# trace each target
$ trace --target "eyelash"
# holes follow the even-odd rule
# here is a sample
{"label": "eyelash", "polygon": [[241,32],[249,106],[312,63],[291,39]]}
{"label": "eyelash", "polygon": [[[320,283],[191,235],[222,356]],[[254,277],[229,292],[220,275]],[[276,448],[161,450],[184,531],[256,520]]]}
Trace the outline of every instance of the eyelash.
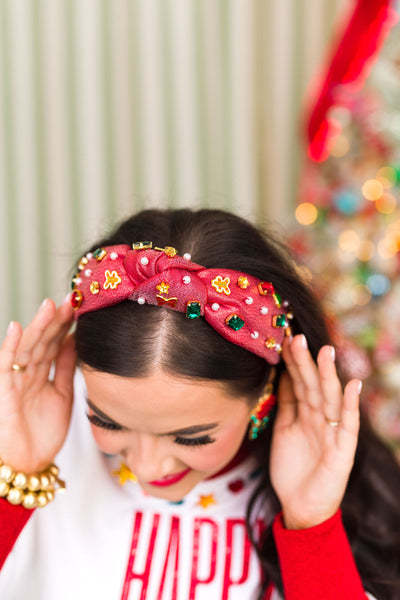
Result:
{"label": "eyelash", "polygon": [[[189,447],[195,447],[210,444],[215,442],[215,439],[211,438],[211,437],[207,435],[197,438],[185,438],[178,436],[174,439],[174,443],[184,446]],[[96,415],[89,415],[87,412],[87,417],[90,422],[94,425],[101,428],[112,431],[120,431],[124,429],[121,426],[110,422],[104,421]]]}
{"label": "eyelash", "polygon": [[199,438],[184,438],[177,436],[174,441],[176,444],[184,446],[191,447],[201,446],[213,443],[214,443],[216,439],[210,438],[211,437],[207,435]]}
{"label": "eyelash", "polygon": [[110,422],[104,421],[97,416],[95,415],[89,415],[87,412],[87,417],[90,422],[94,425],[101,428],[112,431],[120,431],[124,429],[119,425]]}

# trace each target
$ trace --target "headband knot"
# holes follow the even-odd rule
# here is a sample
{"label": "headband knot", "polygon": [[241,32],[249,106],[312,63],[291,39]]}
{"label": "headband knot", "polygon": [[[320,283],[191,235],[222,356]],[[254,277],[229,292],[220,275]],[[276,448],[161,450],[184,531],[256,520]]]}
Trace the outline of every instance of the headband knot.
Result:
{"label": "headband knot", "polygon": [[284,335],[291,335],[290,322],[292,315],[287,301],[283,301],[270,282],[265,282],[245,273],[229,269],[217,268],[208,269],[191,261],[190,255],[179,256],[173,247],[153,248],[151,242],[139,242],[132,245],[118,245],[101,248],[81,258],[78,267],[78,271],[72,279],[71,303],[75,310],[76,319],[83,314],[113,305],[129,299],[142,304],[157,305],[184,313],[191,320],[202,316],[224,338],[262,357],[270,364],[279,363]]}

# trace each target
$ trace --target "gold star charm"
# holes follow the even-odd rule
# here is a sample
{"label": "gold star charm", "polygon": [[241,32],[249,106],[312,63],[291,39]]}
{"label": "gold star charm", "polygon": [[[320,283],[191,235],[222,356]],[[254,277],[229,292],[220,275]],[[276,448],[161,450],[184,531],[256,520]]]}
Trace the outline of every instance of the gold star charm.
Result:
{"label": "gold star charm", "polygon": [[217,503],[214,498],[214,495],[212,494],[208,495],[201,495],[199,500],[198,505],[203,506],[201,507],[206,508],[209,506]]}
{"label": "gold star charm", "polygon": [[117,272],[118,271],[112,271],[106,270],[105,273],[106,280],[104,284],[104,289],[108,289],[109,288],[113,290],[122,282],[121,278]]}
{"label": "gold star charm", "polygon": [[247,289],[248,285],[249,287],[249,282],[247,278],[243,276],[240,276],[238,279],[237,283],[240,288],[243,289]]}
{"label": "gold star charm", "polygon": [[158,291],[159,289],[160,294],[167,294],[171,285],[167,284],[163,281],[158,285],[156,287]]}
{"label": "gold star charm", "polygon": [[227,277],[223,278],[220,276],[218,276],[212,280],[211,285],[216,289],[218,293],[224,293],[229,296],[231,292],[229,287],[230,281],[231,280]]}
{"label": "gold star charm", "polygon": [[119,470],[112,471],[112,475],[119,477],[119,483],[122,487],[123,484],[124,486],[127,481],[137,482],[137,478],[131,471],[124,463],[121,463]]}

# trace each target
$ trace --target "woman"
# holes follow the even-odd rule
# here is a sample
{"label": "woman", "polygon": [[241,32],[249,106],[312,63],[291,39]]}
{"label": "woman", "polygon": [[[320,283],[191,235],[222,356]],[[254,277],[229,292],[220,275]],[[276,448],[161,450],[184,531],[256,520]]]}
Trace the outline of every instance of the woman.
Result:
{"label": "woman", "polygon": [[[3,538],[0,549],[4,561],[15,543],[0,576],[0,591],[6,598],[20,598],[29,581],[30,597],[46,600],[56,598],[152,599],[255,598],[383,600],[400,598],[399,568],[400,546],[400,472],[393,458],[363,422],[359,434],[359,380],[349,381],[343,391],[335,366],[335,355],[320,307],[279,247],[244,220],[219,210],[143,211],[122,224],[111,236],[96,243],[78,263],[72,282],[71,300],[57,308],[47,300],[24,333],[17,323],[12,323],[0,353],[0,455],[3,462],[1,507]],[[54,498],[53,490],[63,486],[54,467],[47,468],[57,454],[61,475],[66,477],[69,490],[41,511],[25,507],[45,504]],[[74,315],[78,323],[74,335],[67,334]],[[73,388],[76,351],[80,369]],[[56,364],[52,380],[47,379],[53,360]],[[81,418],[86,405],[88,422]],[[31,481],[31,473],[43,474]]]}

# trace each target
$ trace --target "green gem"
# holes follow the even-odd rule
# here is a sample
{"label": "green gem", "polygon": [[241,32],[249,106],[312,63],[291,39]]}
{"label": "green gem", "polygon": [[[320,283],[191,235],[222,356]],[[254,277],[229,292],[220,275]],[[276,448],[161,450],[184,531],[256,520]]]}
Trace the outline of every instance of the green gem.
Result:
{"label": "green gem", "polygon": [[243,319],[242,319],[237,315],[233,315],[227,319],[226,322],[229,327],[235,331],[239,330],[243,327],[245,323]]}
{"label": "green gem", "polygon": [[189,302],[187,303],[186,312],[186,317],[190,319],[194,319],[200,317],[201,315],[201,304],[198,302]]}
{"label": "green gem", "polygon": [[282,299],[280,294],[276,293],[274,293],[273,296],[276,304],[279,309],[281,306]]}
{"label": "green gem", "polygon": [[108,253],[102,248],[98,248],[93,252],[92,257],[99,261],[103,259],[106,255]]}
{"label": "green gem", "polygon": [[152,247],[152,242],[148,241],[143,241],[145,242],[134,242],[132,245],[133,250],[138,250],[151,249]]}
{"label": "green gem", "polygon": [[275,315],[273,319],[273,326],[277,328],[286,326],[286,315],[282,314],[280,315]]}

